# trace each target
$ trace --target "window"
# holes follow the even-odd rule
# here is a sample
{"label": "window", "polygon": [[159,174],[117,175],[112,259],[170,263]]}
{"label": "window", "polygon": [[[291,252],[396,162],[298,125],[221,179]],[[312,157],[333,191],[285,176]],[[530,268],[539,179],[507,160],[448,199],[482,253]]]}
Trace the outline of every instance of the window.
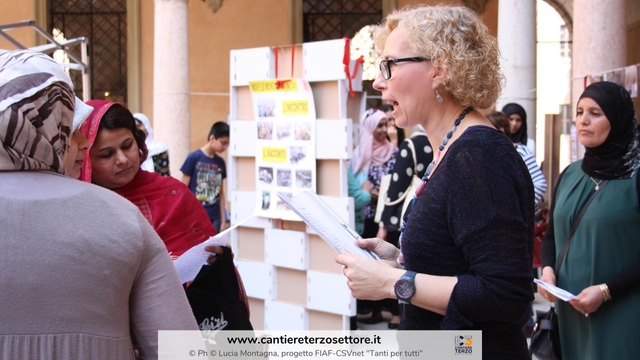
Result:
{"label": "window", "polygon": [[[52,34],[54,30],[66,38],[86,37],[88,41],[89,68],[92,88],[90,92],[92,99],[105,99],[110,101],[127,102],[127,43],[126,0],[50,0],[50,23],[49,29]],[[70,72],[77,95],[81,98],[82,90],[82,81],[80,72]],[[80,57],[80,45],[69,50]]]}
{"label": "window", "polygon": [[570,35],[568,30],[566,26],[561,24],[560,29],[560,56],[566,58],[570,58],[571,56],[571,51],[572,43],[570,39]]}
{"label": "window", "polygon": [[382,17],[382,0],[303,0],[303,41],[308,42],[337,39],[348,37],[352,39],[351,54],[353,60],[363,54],[365,61],[363,68],[363,89],[367,94],[367,107],[379,107],[381,104],[379,92],[372,87],[373,80],[378,72],[375,63],[377,56],[374,51],[372,37],[372,25],[381,23]]}
{"label": "window", "polygon": [[303,41],[308,42],[337,39],[344,37],[352,38],[356,33],[366,25],[375,24],[379,23],[382,18],[382,4],[381,0],[304,0],[303,11]]}

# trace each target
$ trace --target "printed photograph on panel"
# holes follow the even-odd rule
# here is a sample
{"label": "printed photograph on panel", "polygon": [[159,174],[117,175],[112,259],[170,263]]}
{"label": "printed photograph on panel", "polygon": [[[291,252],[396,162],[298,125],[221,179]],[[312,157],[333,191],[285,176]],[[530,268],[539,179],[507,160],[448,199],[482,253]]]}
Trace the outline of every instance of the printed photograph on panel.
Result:
{"label": "printed photograph on panel", "polygon": [[289,122],[280,122],[276,124],[277,130],[277,138],[280,140],[284,140],[290,138],[291,134],[291,128],[292,124]]}
{"label": "printed photograph on panel", "polygon": [[[278,198],[276,205],[277,210],[290,210],[290,208],[287,204],[287,203],[282,200],[278,197],[277,200]],[[278,195],[281,195],[289,199],[292,197],[292,193],[286,192],[278,192]]]}
{"label": "printed photograph on panel", "polygon": [[297,187],[306,188],[311,188],[312,186],[312,174],[310,170],[296,170],[296,185]]}
{"label": "printed photograph on panel", "polygon": [[273,179],[273,168],[269,167],[259,167],[259,181],[266,184],[271,184]]}
{"label": "printed photograph on panel", "polygon": [[268,210],[270,206],[271,194],[271,192],[267,190],[263,190],[262,193],[262,210]]}
{"label": "printed photograph on panel", "polygon": [[306,158],[306,147],[300,146],[291,146],[290,149],[290,163],[292,164],[296,164]]}
{"label": "printed photograph on panel", "polygon": [[276,100],[274,99],[262,99],[258,101],[258,114],[259,118],[270,117],[275,117],[275,112]]}
{"label": "printed photograph on panel", "polygon": [[273,123],[271,122],[259,122],[257,123],[258,135],[258,139],[267,140],[271,140],[273,136],[272,134],[273,130]]}
{"label": "printed photograph on panel", "polygon": [[278,169],[277,172],[277,184],[278,186],[287,187],[291,187],[292,183],[292,177],[291,170],[289,169]]}
{"label": "printed photograph on panel", "polygon": [[303,140],[307,141],[311,139],[311,124],[306,122],[295,123],[295,140]]}

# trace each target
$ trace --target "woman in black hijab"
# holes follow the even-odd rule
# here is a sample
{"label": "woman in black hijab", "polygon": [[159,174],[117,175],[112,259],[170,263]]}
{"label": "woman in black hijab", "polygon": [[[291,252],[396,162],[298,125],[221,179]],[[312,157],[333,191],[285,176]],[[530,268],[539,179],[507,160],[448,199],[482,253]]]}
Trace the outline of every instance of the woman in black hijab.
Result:
{"label": "woman in black hijab", "polygon": [[527,117],[526,112],[521,105],[514,103],[509,103],[503,107],[502,111],[507,117],[509,119],[511,131],[511,140],[516,144],[524,145],[533,153],[535,153],[535,144],[533,139],[528,138],[527,127]]}
{"label": "woman in black hijab", "polygon": [[[576,120],[579,140],[586,148],[584,159],[571,164],[560,176],[552,201],[548,229],[542,247],[543,268],[541,279],[577,295],[579,300],[561,301],[539,285],[538,290],[548,301],[557,301],[563,359],[628,359],[637,357],[635,342],[640,331],[640,238],[640,190],[638,171],[640,164],[640,134],[631,97],[622,86],[609,82],[597,82],[586,88],[578,102]],[[575,219],[593,193],[597,192],[576,228],[569,246],[564,250]],[[558,273],[556,266],[562,262]]]}

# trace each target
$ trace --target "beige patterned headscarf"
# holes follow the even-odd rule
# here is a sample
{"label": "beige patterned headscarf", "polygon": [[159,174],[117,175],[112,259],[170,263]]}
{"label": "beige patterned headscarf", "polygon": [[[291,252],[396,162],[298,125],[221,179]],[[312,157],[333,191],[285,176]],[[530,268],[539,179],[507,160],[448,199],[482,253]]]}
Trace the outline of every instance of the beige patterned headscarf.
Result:
{"label": "beige patterned headscarf", "polygon": [[29,50],[4,51],[0,56],[0,170],[47,170],[64,174],[63,158],[68,148],[71,133],[77,129],[92,109],[75,97],[71,80],[62,67],[47,55]]}

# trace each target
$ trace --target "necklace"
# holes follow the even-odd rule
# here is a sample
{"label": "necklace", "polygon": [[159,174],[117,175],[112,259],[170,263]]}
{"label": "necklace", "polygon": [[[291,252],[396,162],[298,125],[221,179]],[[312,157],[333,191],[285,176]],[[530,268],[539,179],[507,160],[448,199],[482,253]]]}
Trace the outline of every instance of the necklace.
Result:
{"label": "necklace", "polygon": [[601,184],[603,180],[601,179],[600,181],[596,181],[593,177],[590,177],[591,181],[595,184],[595,191],[598,191],[599,189],[600,182]]}
{"label": "necklace", "polygon": [[442,145],[440,145],[432,161],[428,166],[422,179],[422,182],[416,190],[410,204],[406,210],[402,221],[402,225],[400,231],[399,244],[400,252],[397,261],[399,265],[404,265],[404,258],[402,250],[402,240],[407,224],[407,220],[419,196],[421,195],[425,188],[432,170],[439,159],[442,151],[443,151],[462,120],[473,108],[468,106],[455,121],[454,124],[444,139]]}
{"label": "necklace", "polygon": [[472,107],[467,107],[455,121],[454,124],[450,130],[446,135],[442,143],[443,144],[439,146],[438,150],[434,156],[432,162],[428,166],[422,179],[422,182],[416,190],[415,194],[416,198],[420,196],[424,190],[429,179],[431,172],[438,161],[442,152],[443,151],[462,120],[472,109]]}

